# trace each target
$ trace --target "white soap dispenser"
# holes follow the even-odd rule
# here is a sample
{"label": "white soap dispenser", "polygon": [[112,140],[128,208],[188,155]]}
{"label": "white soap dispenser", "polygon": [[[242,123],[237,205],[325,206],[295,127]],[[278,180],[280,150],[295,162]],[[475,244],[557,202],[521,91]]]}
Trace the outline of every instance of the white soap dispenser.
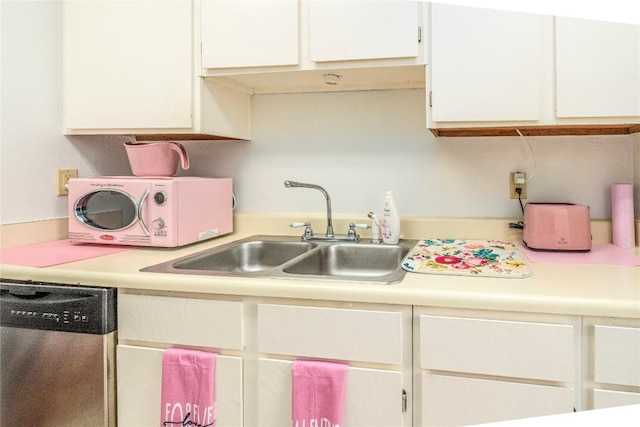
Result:
{"label": "white soap dispenser", "polygon": [[398,211],[395,202],[392,191],[387,191],[385,197],[382,219],[382,225],[381,223],[383,242],[386,244],[396,244],[399,242],[400,230],[400,220]]}

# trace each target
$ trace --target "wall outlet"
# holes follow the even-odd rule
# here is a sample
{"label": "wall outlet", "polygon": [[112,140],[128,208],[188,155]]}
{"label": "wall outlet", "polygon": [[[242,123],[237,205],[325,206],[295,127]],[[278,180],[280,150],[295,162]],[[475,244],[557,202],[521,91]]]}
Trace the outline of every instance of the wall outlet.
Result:
{"label": "wall outlet", "polygon": [[68,195],[68,191],[67,187],[68,181],[72,178],[78,178],[78,169],[57,169],[57,190],[56,194],[59,196]]}
{"label": "wall outlet", "polygon": [[[519,199],[517,198],[525,199],[527,198],[526,187],[526,173],[520,172],[513,172],[509,174],[509,178],[510,198],[513,199]],[[520,189],[520,194],[519,196],[516,189]]]}

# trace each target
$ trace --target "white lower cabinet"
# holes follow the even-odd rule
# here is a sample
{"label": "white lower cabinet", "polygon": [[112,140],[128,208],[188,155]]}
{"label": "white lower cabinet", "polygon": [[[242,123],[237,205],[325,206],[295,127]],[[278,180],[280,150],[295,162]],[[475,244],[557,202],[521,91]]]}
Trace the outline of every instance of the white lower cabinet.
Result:
{"label": "white lower cabinet", "polygon": [[640,403],[640,320],[445,308],[286,299],[184,294],[143,295],[121,291],[118,300],[117,394],[119,426],[159,425],[161,412],[162,357],[164,349],[175,346],[217,352],[215,384],[216,396],[216,426],[291,426],[292,364],[297,359],[330,361],[348,364],[343,425],[352,427],[431,426],[452,426],[484,423]]}
{"label": "white lower cabinet", "polygon": [[408,404],[408,394],[411,390],[411,307],[375,305],[346,308],[268,304],[258,304],[257,310],[258,326],[258,418],[255,426],[280,426],[291,425],[291,368],[294,359],[326,360],[348,364],[343,422],[345,426],[384,427],[411,425],[411,413]]}
{"label": "white lower cabinet", "polygon": [[216,426],[243,426],[243,358],[236,353],[243,349],[243,303],[238,301],[224,301],[151,295],[137,295],[120,293],[118,297],[117,393],[118,425],[122,427],[134,426],[161,425],[162,356],[165,348],[174,347],[189,348],[218,353],[215,371],[215,412]]}
{"label": "white lower cabinet", "polygon": [[588,408],[596,409],[635,404],[640,404],[640,321],[636,319],[592,318],[585,318],[584,325],[587,343],[587,360],[588,372],[586,382],[588,390]]}
{"label": "white lower cabinet", "polygon": [[415,380],[419,382],[414,404],[415,412],[414,425],[427,426],[451,426],[473,424],[571,412],[577,407],[577,393],[574,385],[579,371],[576,367],[577,358],[576,343],[579,338],[579,320],[568,316],[531,316],[460,310],[444,310],[416,308],[414,328]]}

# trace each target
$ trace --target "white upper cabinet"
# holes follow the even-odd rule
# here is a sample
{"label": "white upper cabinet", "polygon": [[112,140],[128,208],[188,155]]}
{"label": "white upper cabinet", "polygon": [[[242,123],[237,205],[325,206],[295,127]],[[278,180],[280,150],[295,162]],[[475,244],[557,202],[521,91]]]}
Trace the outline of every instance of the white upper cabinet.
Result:
{"label": "white upper cabinet", "polygon": [[431,22],[430,67],[428,72],[431,82],[431,120],[435,122],[449,122],[536,121],[540,119],[540,99],[542,80],[541,54],[544,17],[539,15],[437,4],[431,4]]}
{"label": "white upper cabinet", "polygon": [[193,122],[192,71],[192,8],[190,2],[162,1],[131,1],[123,2],[101,1],[66,1],[64,5],[64,71],[65,129],[142,128],[190,128]]}
{"label": "white upper cabinet", "polygon": [[199,12],[192,1],[151,0],[147,1],[67,0],[63,7],[63,63],[64,133],[70,135],[116,134],[127,135],[170,135],[174,139],[191,139],[250,138],[250,98],[248,94],[199,78],[199,43],[194,43],[197,31],[195,23]]}
{"label": "white upper cabinet", "polygon": [[424,88],[425,82],[423,44],[421,39],[423,16],[426,3],[403,0],[369,0],[347,1],[325,0],[244,0],[240,1],[206,0],[201,4],[202,60],[203,75],[210,80],[251,93],[278,93],[413,88]]}
{"label": "white upper cabinet", "polygon": [[465,135],[482,135],[481,128],[494,128],[497,135],[516,135],[515,131],[508,133],[500,133],[501,128],[521,128],[527,135],[562,133],[560,124],[581,134],[586,131],[591,134],[626,133],[637,131],[640,120],[640,25],[594,21],[434,3],[430,5],[427,83],[427,127],[440,130],[437,135],[466,136],[454,130],[476,129]]}
{"label": "white upper cabinet", "polygon": [[299,8],[297,0],[203,0],[201,4],[202,68],[254,67],[265,66],[297,65],[299,60],[298,19]]}
{"label": "white upper cabinet", "polygon": [[557,17],[556,22],[556,63],[557,93],[557,116],[563,118],[588,117],[640,117],[640,25],[626,24]]}
{"label": "white upper cabinet", "polygon": [[418,3],[413,1],[359,1],[311,0],[309,8],[310,60],[314,62],[358,60],[390,58],[417,57],[419,53],[418,36],[419,38]]}

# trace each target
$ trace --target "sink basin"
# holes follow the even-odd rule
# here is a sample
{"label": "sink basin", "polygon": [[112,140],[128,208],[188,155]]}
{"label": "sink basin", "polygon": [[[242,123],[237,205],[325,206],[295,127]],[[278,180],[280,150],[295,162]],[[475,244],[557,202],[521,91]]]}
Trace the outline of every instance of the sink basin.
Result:
{"label": "sink basin", "polygon": [[389,275],[395,272],[410,248],[405,246],[391,245],[343,244],[335,244],[322,247],[299,258],[296,262],[290,263],[282,269],[284,273],[295,274],[355,278],[375,278]]}
{"label": "sink basin", "polygon": [[399,282],[407,272],[401,268],[401,260],[415,244],[416,240],[403,240],[397,245],[372,244],[364,242],[305,242],[294,236],[271,236],[259,235],[240,240],[184,257],[143,268],[141,271],[165,273],[267,278],[329,280],[390,284]]}
{"label": "sink basin", "polygon": [[267,270],[277,267],[294,258],[314,248],[315,244],[300,241],[296,242],[255,240],[255,241],[239,242],[189,257],[173,264],[174,268],[185,270],[206,270],[237,272],[251,272]]}

